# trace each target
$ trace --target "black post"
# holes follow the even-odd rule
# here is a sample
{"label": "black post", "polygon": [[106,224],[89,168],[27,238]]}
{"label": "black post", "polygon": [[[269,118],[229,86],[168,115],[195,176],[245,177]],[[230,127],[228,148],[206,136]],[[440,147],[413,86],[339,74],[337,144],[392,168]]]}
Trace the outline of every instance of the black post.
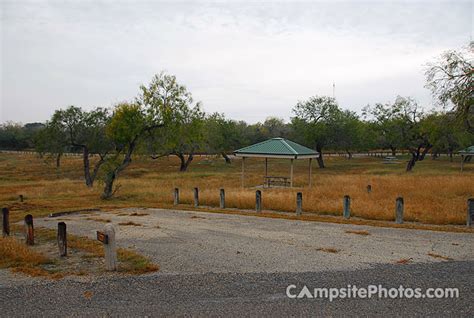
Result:
{"label": "black post", "polygon": [[3,224],[2,229],[3,237],[6,237],[10,235],[10,231],[9,216],[9,209],[7,208],[2,208],[2,216]]}
{"label": "black post", "polygon": [[57,239],[60,257],[64,257],[67,256],[67,240],[66,223],[64,222],[59,222],[58,225]]}

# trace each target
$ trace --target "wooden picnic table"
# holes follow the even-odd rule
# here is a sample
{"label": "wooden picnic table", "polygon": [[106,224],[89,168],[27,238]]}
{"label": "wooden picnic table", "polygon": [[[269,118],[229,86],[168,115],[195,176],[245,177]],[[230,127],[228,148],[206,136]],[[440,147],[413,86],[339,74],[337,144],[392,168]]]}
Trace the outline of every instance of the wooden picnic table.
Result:
{"label": "wooden picnic table", "polygon": [[289,177],[277,176],[265,176],[264,179],[264,187],[268,187],[269,188],[273,186],[288,187],[292,186],[291,185],[290,179]]}

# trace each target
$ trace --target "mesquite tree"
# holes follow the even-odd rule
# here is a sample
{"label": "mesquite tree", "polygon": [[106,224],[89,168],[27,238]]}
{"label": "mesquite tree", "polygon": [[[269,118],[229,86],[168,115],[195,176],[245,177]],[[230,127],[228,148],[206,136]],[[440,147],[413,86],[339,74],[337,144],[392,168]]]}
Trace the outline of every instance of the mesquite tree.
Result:
{"label": "mesquite tree", "polygon": [[463,120],[468,131],[474,134],[474,95],[473,91],[474,83],[473,79],[474,71],[474,57],[472,43],[471,50],[467,49],[458,51],[454,50],[444,52],[438,60],[428,64],[425,74],[427,80],[426,87],[430,89],[434,97],[443,105],[451,104],[457,115]]}
{"label": "mesquite tree", "polygon": [[339,106],[334,98],[323,96],[315,96],[310,98],[306,101],[300,102],[293,108],[293,112],[296,116],[292,120],[292,128],[297,134],[302,136],[306,144],[313,144],[315,148],[319,153],[317,161],[320,168],[325,168],[323,157],[323,149],[334,142],[334,133],[337,122],[341,112]]}
{"label": "mesquite tree", "polygon": [[[92,187],[100,168],[104,163],[106,157],[111,149],[111,143],[105,135],[105,129],[110,119],[109,110],[102,108],[97,108],[91,111],[85,111],[78,107],[72,106],[55,111],[50,121],[48,123],[43,137],[37,141],[39,149],[54,149],[59,157],[62,153],[60,151],[63,143],[67,145],[70,150],[75,151],[81,151],[83,159],[83,166],[85,182],[88,187]],[[90,161],[92,156],[96,155],[100,158],[95,162],[91,172]]]}

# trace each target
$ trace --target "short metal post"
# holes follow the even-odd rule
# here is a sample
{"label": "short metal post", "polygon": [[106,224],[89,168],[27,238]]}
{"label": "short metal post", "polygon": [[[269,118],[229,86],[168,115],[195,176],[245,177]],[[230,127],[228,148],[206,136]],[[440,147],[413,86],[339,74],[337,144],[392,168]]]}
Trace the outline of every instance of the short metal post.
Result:
{"label": "short metal post", "polygon": [[221,209],[225,209],[225,191],[222,187],[220,190],[220,207]]}
{"label": "short metal post", "polygon": [[474,198],[471,198],[467,200],[467,226],[472,226],[472,225],[474,222]]}
{"label": "short metal post", "polygon": [[179,188],[174,188],[174,205],[178,205],[179,203]]}
{"label": "short metal post", "polygon": [[398,224],[402,224],[403,222],[404,205],[404,201],[402,197],[398,197],[396,200],[396,223]]}
{"label": "short metal post", "polygon": [[301,192],[298,192],[296,196],[296,212],[297,216],[301,216],[302,212],[302,203],[303,199],[302,194]]}
{"label": "short metal post", "polygon": [[345,195],[343,201],[343,217],[347,219],[351,218],[350,217],[350,202],[351,200],[349,195]]}
{"label": "short metal post", "polygon": [[198,207],[199,205],[199,191],[197,187],[195,187],[193,193],[194,191],[194,207]]}
{"label": "short metal post", "polygon": [[258,190],[256,192],[256,212],[261,212],[262,208],[262,197],[261,192],[262,191]]}

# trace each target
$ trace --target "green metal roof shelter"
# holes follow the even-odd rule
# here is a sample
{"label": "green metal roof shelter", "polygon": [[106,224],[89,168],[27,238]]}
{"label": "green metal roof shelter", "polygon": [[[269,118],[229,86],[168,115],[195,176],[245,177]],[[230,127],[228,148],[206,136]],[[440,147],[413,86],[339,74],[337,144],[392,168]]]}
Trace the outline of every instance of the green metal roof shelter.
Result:
{"label": "green metal roof shelter", "polygon": [[458,152],[461,154],[461,172],[463,171],[464,165],[465,157],[474,156],[474,145]]}
{"label": "green metal roof shelter", "polygon": [[311,149],[284,138],[274,138],[246,147],[234,151],[234,155],[237,157],[242,157],[242,171],[241,184],[244,188],[245,164],[245,159],[249,157],[265,158],[265,179],[272,177],[268,177],[268,158],[281,158],[290,159],[291,163],[290,174],[290,187],[293,187],[293,161],[296,159],[309,159],[309,185],[311,186],[312,163],[312,159],[317,157],[319,153]]}

